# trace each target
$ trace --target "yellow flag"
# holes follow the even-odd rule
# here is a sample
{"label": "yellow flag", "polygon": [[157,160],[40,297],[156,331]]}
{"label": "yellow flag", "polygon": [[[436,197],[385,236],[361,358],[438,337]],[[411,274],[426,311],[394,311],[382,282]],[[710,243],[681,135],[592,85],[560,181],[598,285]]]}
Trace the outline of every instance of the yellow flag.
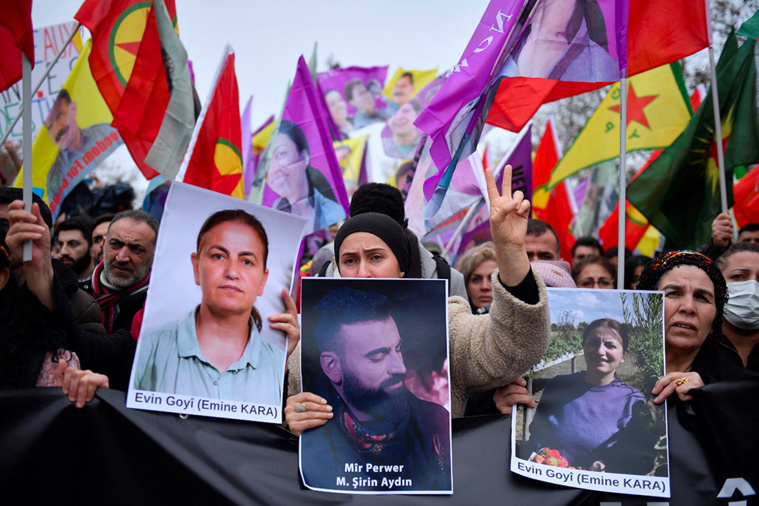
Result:
{"label": "yellow flag", "polygon": [[333,145],[336,152],[337,158],[342,171],[345,186],[350,195],[356,190],[360,182],[361,171],[364,161],[366,142],[369,136],[368,135],[334,142]]}
{"label": "yellow flag", "polygon": [[[118,132],[110,126],[112,116],[97,87],[90,70],[88,59],[92,43],[89,39],[47,116],[32,146],[32,176],[33,186],[45,189],[44,198],[48,204],[54,217],[58,215],[60,204],[74,187],[84,179],[86,175],[123,143]],[[18,177],[15,184],[21,186],[22,178]]]}
{"label": "yellow flag", "polygon": [[[682,72],[678,63],[652,69],[628,79],[628,94],[626,135],[628,152],[643,149],[657,149],[667,147],[682,133],[689,121],[692,113],[682,77]],[[620,83],[615,83],[569,149],[553,170],[547,187],[552,188],[562,180],[584,168],[619,157],[620,125]]]}

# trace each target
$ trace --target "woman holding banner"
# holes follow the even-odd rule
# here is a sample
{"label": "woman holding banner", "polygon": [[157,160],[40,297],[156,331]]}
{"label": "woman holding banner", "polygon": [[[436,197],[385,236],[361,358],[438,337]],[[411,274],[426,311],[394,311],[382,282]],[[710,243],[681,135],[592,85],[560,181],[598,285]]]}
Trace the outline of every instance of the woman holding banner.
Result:
{"label": "woman holding banner", "polygon": [[[483,390],[508,383],[521,375],[541,357],[547,347],[550,335],[549,317],[543,280],[531,270],[524,244],[530,207],[520,191],[511,196],[511,167],[507,165],[504,170],[503,195],[499,194],[491,169],[486,171],[491,208],[490,219],[499,271],[493,272],[494,298],[490,313],[483,316],[473,315],[469,304],[463,297],[451,297],[448,304],[449,316],[450,364],[452,411],[454,418],[463,416],[468,396],[472,391]],[[420,269],[415,266],[409,241],[401,226],[390,217],[376,213],[365,213],[350,218],[338,232],[335,242],[335,260],[340,277],[400,278]],[[331,408],[324,399],[311,393],[300,393],[300,371],[299,354],[294,353],[289,361],[290,392],[285,413],[291,431],[297,435],[308,429],[324,425],[332,416]]]}

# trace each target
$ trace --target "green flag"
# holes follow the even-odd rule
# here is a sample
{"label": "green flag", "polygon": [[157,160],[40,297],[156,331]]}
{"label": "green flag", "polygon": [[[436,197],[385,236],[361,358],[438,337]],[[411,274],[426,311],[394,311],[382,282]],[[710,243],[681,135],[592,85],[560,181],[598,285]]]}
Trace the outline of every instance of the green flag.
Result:
{"label": "green flag", "polygon": [[[693,249],[707,242],[711,234],[711,223],[721,209],[712,94],[710,90],[705,99],[682,134],[642,173],[628,187],[626,199],[644,214],[651,224],[666,236],[669,244],[681,249]],[[759,162],[759,120],[757,116],[756,69],[754,58],[755,39],[748,39],[740,48],[733,30],[727,40],[716,68],[727,184],[728,206],[733,205],[732,182],[734,168]]]}

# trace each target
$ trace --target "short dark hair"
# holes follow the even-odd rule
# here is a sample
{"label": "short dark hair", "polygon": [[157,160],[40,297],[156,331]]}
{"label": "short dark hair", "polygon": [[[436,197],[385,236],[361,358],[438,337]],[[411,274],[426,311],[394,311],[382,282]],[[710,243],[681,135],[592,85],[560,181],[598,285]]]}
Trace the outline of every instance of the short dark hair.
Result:
{"label": "short dark hair", "polygon": [[[23,192],[22,188],[10,187],[0,187],[0,204],[9,204],[14,201],[19,200],[23,200]],[[38,196],[34,193],[32,193],[32,197],[33,203],[37,203],[39,205],[41,217],[50,230],[53,226],[52,214],[46,203]]]}
{"label": "short dark hair", "polygon": [[738,233],[738,238],[744,232],[752,232],[759,231],[759,224],[757,223],[749,223],[744,226],[740,229]]}
{"label": "short dark hair", "polygon": [[651,258],[643,255],[633,255],[626,258],[625,262],[624,271],[624,280],[625,284],[624,289],[629,289],[632,282],[632,278],[637,267],[645,267],[646,264],[651,261]]}
{"label": "short dark hair", "polygon": [[64,231],[79,230],[82,234],[88,245],[88,247],[92,247],[92,240],[93,220],[88,215],[80,214],[68,218],[57,226],[57,232]]}
{"label": "short dark hair", "polygon": [[109,231],[112,225],[123,218],[129,218],[133,220],[147,223],[154,231],[157,237],[159,227],[159,223],[155,217],[145,211],[137,209],[127,210],[119,212],[113,217],[107,231]]}
{"label": "short dark hair", "polygon": [[350,217],[369,212],[375,212],[387,215],[392,218],[403,227],[405,224],[405,210],[403,198],[401,191],[397,188],[385,183],[367,183],[357,188],[352,197],[350,204]]}
{"label": "short dark hair", "polygon": [[414,83],[414,78],[412,73],[410,72],[405,72],[399,77],[398,81],[405,77],[408,77],[412,86]]}
{"label": "short dark hair", "polygon": [[280,124],[278,134],[284,134],[294,143],[299,154],[300,153],[305,152],[310,155],[310,150],[307,138],[301,127],[295,123],[289,120],[282,120]]}
{"label": "short dark hair", "polygon": [[554,237],[556,240],[557,255],[560,259],[560,242],[558,236],[556,232],[552,226],[546,222],[538,219],[528,219],[527,227],[526,236],[540,236],[549,231]]}
{"label": "short dark hair", "polygon": [[353,94],[354,88],[360,84],[366,87],[365,84],[361,78],[355,78],[350,80],[345,84],[344,91],[345,99],[350,102],[353,98]]}
{"label": "short dark hair", "polygon": [[392,306],[390,300],[384,295],[374,291],[362,290],[351,288],[338,288],[325,293],[314,308],[315,318],[315,324],[313,330],[320,351],[335,350],[335,342],[341,326],[354,323],[368,321],[379,321],[384,320],[391,315]]}
{"label": "short dark hair", "polygon": [[197,239],[197,252],[199,253],[203,236],[218,225],[228,222],[237,222],[248,226],[257,234],[262,243],[264,251],[263,266],[265,270],[267,264],[269,248],[268,236],[261,222],[254,216],[240,209],[231,209],[219,211],[213,214],[204,222],[199,231]]}
{"label": "short dark hair", "polygon": [[759,254],[759,244],[749,243],[743,242],[739,242],[734,244],[719,257],[716,260],[716,264],[719,269],[722,270],[726,267],[727,259],[734,254],[742,252],[750,252],[754,253]]}
{"label": "short dark hair", "polygon": [[603,318],[594,321],[587,327],[583,333],[582,340],[582,345],[584,346],[586,340],[592,331],[598,328],[606,327],[614,331],[621,337],[624,351],[628,351],[629,343],[628,329],[627,325],[623,324],[612,318]]}
{"label": "short dark hair", "polygon": [[115,213],[105,213],[95,218],[92,226],[93,230],[99,225],[106,222],[111,222],[115,216]]}
{"label": "short dark hair", "polygon": [[577,239],[575,244],[572,248],[572,256],[574,257],[577,248],[582,246],[587,247],[591,247],[595,248],[599,251],[598,256],[604,256],[604,250],[600,243],[596,238],[589,236],[584,236]]}
{"label": "short dark hair", "polygon": [[582,270],[588,265],[596,264],[602,267],[610,273],[613,283],[616,283],[616,271],[611,263],[605,257],[595,256],[589,256],[584,258],[575,265],[572,269],[572,278],[579,287],[578,278]]}

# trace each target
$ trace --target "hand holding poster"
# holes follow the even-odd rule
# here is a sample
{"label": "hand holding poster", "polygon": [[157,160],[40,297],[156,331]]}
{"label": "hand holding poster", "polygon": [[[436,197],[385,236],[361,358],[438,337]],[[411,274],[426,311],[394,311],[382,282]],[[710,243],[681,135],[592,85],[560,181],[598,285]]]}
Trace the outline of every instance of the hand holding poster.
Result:
{"label": "hand holding poster", "polygon": [[127,407],[190,414],[280,423],[287,339],[281,331],[274,330],[275,321],[291,324],[290,317],[273,316],[296,311],[291,300],[287,308],[282,292],[291,289],[295,264],[306,221],[227,196],[175,182],[169,193],[158,237],[150,287],[127,399]]}
{"label": "hand holding poster", "polygon": [[447,288],[444,280],[354,280],[323,278],[304,278],[303,285],[302,391],[322,396],[332,408],[334,416],[319,428],[305,431],[300,438],[300,469],[305,485],[315,490],[349,493],[452,493],[450,411],[447,329]]}
{"label": "hand holding poster", "polygon": [[[547,352],[546,362],[555,364],[532,377],[533,395],[538,404],[533,414],[530,409],[520,406],[518,415],[513,417],[511,471],[541,481],[591,490],[660,497],[670,497],[665,406],[654,404],[650,392],[655,381],[664,374],[663,350],[664,342],[663,298],[661,293],[602,290],[560,289],[548,289],[552,326],[552,341]],[[576,357],[558,363],[550,357],[559,355]]]}

